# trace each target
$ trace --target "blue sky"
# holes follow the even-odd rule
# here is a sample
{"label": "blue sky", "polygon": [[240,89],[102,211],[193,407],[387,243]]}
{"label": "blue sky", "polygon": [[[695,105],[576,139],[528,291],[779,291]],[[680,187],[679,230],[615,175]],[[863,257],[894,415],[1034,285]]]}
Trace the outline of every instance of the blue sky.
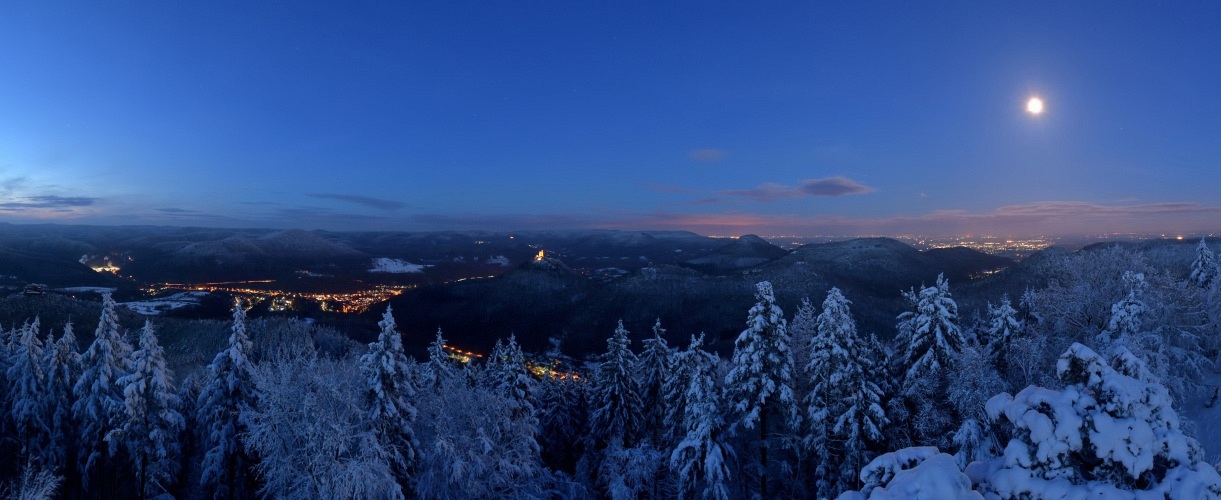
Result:
{"label": "blue sky", "polygon": [[[1221,215],[1221,64],[1221,3],[1018,2],[667,2],[114,2],[4,2],[0,12],[0,221],[404,230],[573,228],[686,229],[706,234],[1066,233],[1116,231],[1217,232]],[[1047,103],[1044,115],[1025,113],[1026,99],[1038,95]]]}

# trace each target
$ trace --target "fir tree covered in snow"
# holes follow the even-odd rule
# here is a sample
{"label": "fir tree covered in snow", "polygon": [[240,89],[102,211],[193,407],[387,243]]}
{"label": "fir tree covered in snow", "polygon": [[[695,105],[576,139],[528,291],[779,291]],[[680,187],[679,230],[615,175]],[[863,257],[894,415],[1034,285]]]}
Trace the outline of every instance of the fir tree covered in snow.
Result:
{"label": "fir tree covered in snow", "polygon": [[406,481],[408,470],[415,459],[418,446],[413,431],[413,425],[418,413],[412,402],[415,395],[407,356],[403,348],[401,335],[397,330],[391,307],[388,306],[379,324],[380,333],[377,341],[369,344],[369,351],[360,358],[360,370],[366,381],[366,397],[369,403],[369,419],[401,480]]}
{"label": "fir tree covered in snow", "polygon": [[937,375],[944,369],[951,366],[955,357],[965,344],[965,339],[958,325],[958,308],[949,291],[948,281],[940,274],[934,286],[922,288],[919,292],[904,292],[905,296],[914,309],[899,315],[899,336],[907,369],[906,378],[911,379]]}
{"label": "fir tree covered in snow", "polygon": [[[812,344],[817,328],[816,322],[818,313],[814,305],[808,297],[804,297],[798,309],[789,324],[788,331],[792,340],[792,349],[795,369],[804,374],[804,369],[810,364]],[[794,390],[799,395],[808,394],[811,389],[809,377],[801,376],[795,381]]]}
{"label": "fir tree covered in snow", "polygon": [[125,413],[123,388],[117,381],[130,372],[130,358],[131,348],[120,332],[114,301],[108,292],[103,297],[103,306],[94,341],[81,357],[82,373],[74,387],[73,415],[79,425],[79,470],[84,488],[88,489],[92,480],[98,478],[98,474],[107,472],[101,466],[109,454],[104,439],[117,425]]}
{"label": "fir tree covered in snow", "polygon": [[130,460],[141,498],[151,498],[166,492],[178,473],[180,456],[179,435],[184,430],[185,422],[179,411],[180,401],[174,388],[172,376],[166,365],[163,349],[158,343],[151,323],[146,321],[139,340],[139,349],[132,354],[132,372],[119,379],[118,384],[123,387],[125,413],[120,425],[105,436],[112,448],[123,448]]}
{"label": "fir tree covered in snow", "polygon": [[808,425],[803,441],[811,453],[811,459],[815,466],[815,488],[820,496],[833,496],[843,489],[854,486],[856,473],[865,462],[869,446],[880,441],[887,419],[881,405],[882,391],[871,379],[873,364],[865,345],[858,336],[855,323],[850,312],[850,303],[837,288],[832,287],[822,305],[823,309],[815,320],[816,330],[811,343],[810,360],[804,371],[814,387],[805,399]]}
{"label": "fir tree covered in snow", "polygon": [[582,451],[581,438],[585,433],[585,425],[587,417],[587,404],[585,400],[586,382],[573,374],[560,374],[553,365],[552,370],[546,374],[541,383],[541,392],[539,403],[539,418],[540,430],[538,438],[543,462],[553,469],[572,473]]}
{"label": "fir tree covered in snow", "polygon": [[452,376],[457,369],[454,365],[454,362],[446,351],[446,342],[443,337],[441,328],[438,327],[434,341],[429,344],[428,351],[429,358],[424,368],[427,380],[435,388],[439,387],[442,379]]}
{"label": "fir tree covered in snow", "polygon": [[1128,294],[1122,299],[1114,304],[1111,309],[1111,316],[1106,329],[1098,337],[1099,344],[1105,349],[1110,347],[1113,342],[1117,342],[1121,345],[1131,343],[1135,338],[1143,333],[1142,322],[1142,317],[1147,309],[1143,296],[1147,288],[1147,284],[1143,273],[1125,272],[1122,278]]}
{"label": "fir tree covered in snow", "polygon": [[71,474],[76,440],[76,427],[72,412],[72,405],[74,400],[73,387],[81,375],[81,356],[78,350],[77,340],[70,322],[65,325],[62,336],[45,350],[46,396],[48,403],[48,412],[51,417],[48,423],[51,434],[49,451],[44,456],[44,465],[62,471],[66,475]]}
{"label": "fir tree covered in snow", "polygon": [[604,361],[599,365],[591,399],[590,434],[596,446],[603,446],[614,441],[626,446],[633,445],[642,430],[642,405],[639,386],[633,372],[637,365],[637,356],[629,349],[630,341],[621,319],[612,336],[607,340],[608,348]]}
{"label": "fir tree covered in snow", "polygon": [[7,398],[11,407],[10,415],[16,436],[21,446],[21,456],[40,462],[50,450],[52,414],[51,409],[54,401],[48,399],[48,381],[43,365],[44,347],[40,336],[40,320],[36,317],[33,322],[24,324],[19,330],[9,358],[7,373]]}
{"label": "fir tree covered in snow", "polygon": [[1202,237],[1196,251],[1196,257],[1191,266],[1191,271],[1188,279],[1189,283],[1201,288],[1209,288],[1221,273],[1221,266],[1217,262],[1214,254],[1207,244],[1205,238]]}
{"label": "fir tree covered in snow", "polygon": [[534,380],[528,372],[524,353],[516,340],[515,335],[511,335],[507,343],[501,344],[498,340],[497,345],[489,359],[488,374],[491,389],[504,397],[509,404],[512,418],[521,420],[533,428],[537,423],[534,395]]}
{"label": "fir tree covered in snow", "polygon": [[680,496],[685,498],[698,493],[704,498],[729,499],[730,463],[735,456],[726,438],[719,393],[715,382],[716,366],[720,360],[718,356],[703,350],[704,334],[698,337],[692,337],[691,343],[685,353],[687,389],[676,403],[684,408],[683,413],[685,434],[670,456],[670,467],[679,476]]}
{"label": "fir tree covered in snow", "polygon": [[1012,306],[1008,296],[1003,296],[998,305],[986,304],[989,316],[987,325],[984,331],[984,338],[980,343],[998,369],[1004,370],[1007,366],[1005,357],[1014,338],[1022,333],[1023,325],[1017,312]]}
{"label": "fir tree covered in snow", "polygon": [[240,414],[254,404],[257,394],[253,379],[253,367],[249,357],[253,347],[246,330],[246,316],[241,299],[234,303],[232,328],[226,348],[217,354],[210,365],[197,405],[198,421],[202,427],[202,446],[205,451],[202,467],[201,482],[207,492],[215,498],[238,498],[249,495],[251,462],[244,449],[241,436],[245,429]]}
{"label": "fir tree covered in snow", "polygon": [[663,397],[663,391],[666,380],[670,377],[672,352],[663,336],[665,332],[658,318],[653,327],[653,337],[643,341],[643,350],[639,358],[637,372],[640,376],[641,397],[644,414],[644,427],[654,446],[662,446],[665,416],[671,403]]}
{"label": "fir tree covered in snow", "polygon": [[767,497],[769,459],[768,450],[774,448],[770,442],[790,438],[798,432],[801,421],[793,388],[793,361],[784,313],[776,303],[771,283],[765,281],[756,284],[756,305],[748,311],[747,327],[736,339],[731,371],[725,378],[725,398],[731,409],[731,429],[755,430],[758,434],[754,445],[759,451],[758,470],[761,494]]}
{"label": "fir tree covered in snow", "polygon": [[668,445],[678,444],[686,435],[685,418],[686,405],[681,404],[690,384],[690,375],[700,361],[699,354],[692,350],[692,346],[696,346],[698,341],[702,351],[703,334],[699,337],[692,335],[688,348],[674,353],[671,359],[669,375],[664,382],[661,391],[661,397],[670,403],[665,408],[666,412],[663,418],[663,426],[665,433],[664,441]]}
{"label": "fir tree covered in snow", "polygon": [[[259,392],[257,403],[244,407],[242,419],[246,430],[241,436],[244,449],[259,460],[251,465],[257,469],[262,486],[259,492],[265,498],[290,499],[330,499],[335,498],[388,499],[403,498],[403,493],[394,474],[391,453],[385,448],[377,427],[380,423],[369,418],[366,394],[360,388],[368,382],[351,360],[321,358],[311,352],[299,352],[277,359],[263,362],[254,368],[252,380]],[[246,492],[241,498],[254,497],[253,492]]]}

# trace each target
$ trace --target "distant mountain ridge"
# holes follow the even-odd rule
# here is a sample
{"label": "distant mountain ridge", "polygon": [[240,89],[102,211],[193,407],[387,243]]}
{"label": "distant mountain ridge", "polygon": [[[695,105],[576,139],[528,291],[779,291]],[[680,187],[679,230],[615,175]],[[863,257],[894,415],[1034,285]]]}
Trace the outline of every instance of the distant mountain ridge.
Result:
{"label": "distant mountain ridge", "polygon": [[[689,262],[650,265],[606,283],[575,279],[572,273],[526,267],[497,278],[421,288],[391,300],[396,312],[402,311],[404,331],[429,331],[441,326],[450,340],[467,348],[487,349],[495,339],[513,332],[527,349],[544,350],[547,337],[563,338],[565,349],[577,355],[596,350],[620,318],[637,339],[646,337],[654,320],[661,319],[673,342],[684,343],[688,335],[706,331],[715,347],[728,351],[753,301],[753,283],[766,280],[773,282],[782,308],[791,315],[805,296],[818,303],[831,286],[839,287],[854,304],[853,310],[863,331],[872,331],[887,339],[893,334],[894,319],[902,310],[901,291],[935,281],[937,275],[944,272],[953,284],[965,284],[973,274],[1012,265],[1012,261],[967,249],[950,252],[922,252],[895,240],[880,237],[802,246],[792,252],[764,250],[780,257],[746,268],[708,272]],[[756,255],[760,247],[752,238],[715,248],[712,261],[753,249],[748,255]],[[427,340],[408,338],[409,345]],[[476,314],[449,314],[466,310]]]}

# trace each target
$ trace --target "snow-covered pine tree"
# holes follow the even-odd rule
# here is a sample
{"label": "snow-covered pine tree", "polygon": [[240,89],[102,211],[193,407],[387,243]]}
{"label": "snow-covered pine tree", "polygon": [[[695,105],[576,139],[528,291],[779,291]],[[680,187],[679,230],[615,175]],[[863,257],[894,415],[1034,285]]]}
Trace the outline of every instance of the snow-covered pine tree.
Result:
{"label": "snow-covered pine tree", "polygon": [[987,421],[984,412],[985,403],[993,396],[1007,390],[1007,385],[997,371],[992,358],[977,346],[969,345],[959,354],[957,376],[951,377],[946,395],[953,405],[961,422],[951,438],[951,442],[956,450],[955,456],[959,466],[964,467],[969,463],[999,453],[999,444],[991,431],[980,423]]}
{"label": "snow-covered pine tree", "polygon": [[1128,292],[1124,298],[1112,305],[1111,316],[1106,329],[1096,338],[1103,351],[1108,351],[1113,343],[1125,345],[1133,341],[1135,337],[1143,333],[1142,324],[1142,316],[1148,308],[1143,300],[1143,296],[1148,287],[1143,273],[1125,272],[1122,279]]}
{"label": "snow-covered pine tree", "polygon": [[453,375],[456,369],[453,361],[445,350],[446,342],[442,335],[442,329],[438,327],[434,341],[429,345],[428,350],[429,359],[424,369],[428,379],[434,389],[439,388],[441,384],[442,380]]}
{"label": "snow-covered pine tree", "polygon": [[643,341],[643,349],[639,359],[637,371],[640,375],[641,396],[644,415],[644,427],[654,447],[662,448],[665,434],[664,423],[670,402],[664,398],[663,390],[666,380],[670,377],[672,352],[663,336],[666,330],[661,326],[660,319],[657,319],[653,328],[653,337]]}
{"label": "snow-covered pine tree", "polygon": [[587,406],[584,396],[586,383],[580,378],[569,375],[561,375],[553,371],[545,376],[541,383],[541,394],[539,404],[539,416],[540,432],[538,438],[542,456],[544,463],[554,470],[561,470],[570,474],[574,472],[574,467],[580,456],[580,444],[587,418]]}
{"label": "snow-covered pine tree", "polygon": [[369,417],[383,449],[388,452],[400,481],[405,483],[410,469],[415,460],[418,446],[412,427],[418,414],[413,402],[415,395],[408,363],[408,358],[403,347],[401,334],[397,330],[391,307],[388,305],[379,325],[380,333],[377,341],[369,344],[369,352],[360,357],[360,370],[366,381],[366,397],[369,403]]}
{"label": "snow-covered pine tree", "polygon": [[825,497],[835,497],[840,451],[832,433],[835,418],[840,412],[844,395],[842,381],[838,380],[839,372],[849,360],[849,350],[855,339],[855,324],[849,310],[850,303],[837,288],[831,288],[822,304],[823,310],[813,321],[814,330],[809,339],[808,362],[803,366],[804,378],[811,387],[804,399],[806,414],[806,424],[802,442],[808,453],[813,470],[811,478],[817,495]]}
{"label": "snow-covered pine tree", "polygon": [[19,331],[19,335],[14,344],[7,368],[8,397],[11,408],[9,415],[13,423],[16,436],[21,446],[21,455],[28,460],[40,461],[49,450],[51,434],[50,424],[52,419],[50,408],[51,401],[47,400],[48,381],[42,365],[44,350],[40,334],[40,320],[36,317],[33,322],[24,324]]}
{"label": "snow-covered pine tree", "polygon": [[242,299],[237,299],[234,304],[232,331],[226,348],[217,354],[210,365],[197,405],[197,419],[202,428],[201,446],[205,453],[202,464],[201,485],[214,498],[241,498],[251,495],[251,462],[241,441],[245,426],[241,419],[241,413],[256,401],[257,393],[253,378],[253,367],[249,357],[252,345],[246,330],[246,316]]}
{"label": "snow-covered pine tree", "polygon": [[121,334],[114,301],[109,293],[104,293],[102,312],[95,334],[95,340],[81,357],[82,372],[74,387],[73,415],[79,426],[79,471],[83,487],[89,490],[91,480],[96,476],[106,481],[104,462],[107,455],[105,436],[119,424],[124,413],[122,388],[118,383],[118,379],[130,372],[130,359],[131,347]]}
{"label": "snow-covered pine tree", "polygon": [[1221,273],[1221,264],[1218,264],[1212,251],[1206,242],[1206,238],[1202,237],[1196,251],[1196,258],[1192,264],[1188,282],[1200,288],[1208,289]]}
{"label": "snow-covered pine tree", "polygon": [[766,498],[768,494],[768,452],[772,441],[789,439],[797,433],[801,420],[793,387],[793,361],[786,321],[782,310],[776,303],[771,282],[764,281],[756,284],[756,305],[748,311],[747,328],[736,338],[732,367],[725,380],[725,399],[732,409],[731,431],[757,430],[758,436],[754,444],[759,453],[758,469],[761,495]]}
{"label": "snow-covered pine tree", "polygon": [[809,451],[815,468],[813,480],[819,496],[831,497],[856,485],[856,473],[865,462],[868,447],[880,441],[887,418],[881,405],[882,391],[866,374],[872,372],[873,364],[870,351],[858,335],[850,310],[850,303],[837,288],[832,287],[822,305],[823,311],[815,319],[815,333],[811,340],[811,358],[804,370],[813,387],[805,399],[808,424],[803,443]]}
{"label": "snow-covered pine tree", "polygon": [[1005,370],[1007,366],[1005,356],[1013,339],[1022,333],[1023,325],[1011,303],[1007,295],[1001,297],[999,305],[994,306],[989,302],[987,306],[989,317],[985,333],[986,341],[982,345],[998,370]]}
{"label": "snow-covered pine tree", "polygon": [[870,449],[882,440],[883,429],[889,422],[882,406],[883,391],[871,378],[875,366],[871,350],[858,336],[855,323],[850,314],[850,302],[834,287],[823,305],[823,312],[818,319],[818,336],[833,339],[835,345],[830,361],[833,367],[828,381],[839,388],[829,391],[840,398],[838,402],[830,405],[830,432],[840,454],[834,458],[839,467],[831,472],[837,475],[831,494],[836,494],[848,488],[857,486],[857,471],[872,458]]}
{"label": "snow-covered pine tree", "polygon": [[[815,307],[808,297],[805,296],[789,324],[788,331],[792,340],[792,348],[795,370],[802,371],[810,364],[812,343],[817,327],[816,321],[818,313]],[[799,395],[808,394],[812,388],[808,379],[803,376],[797,378],[794,385],[794,391]]]}
{"label": "snow-covered pine tree", "polygon": [[914,309],[899,315],[899,337],[907,341],[903,346],[907,379],[939,375],[941,370],[951,366],[955,357],[965,344],[965,339],[957,323],[958,317],[957,305],[949,292],[949,285],[943,274],[939,274],[934,286],[922,288],[918,294],[911,291],[903,293]]}
{"label": "snow-covered pine tree", "polygon": [[685,370],[688,383],[679,405],[685,408],[683,426],[685,434],[670,456],[670,467],[679,475],[680,495],[685,498],[693,496],[698,491],[703,498],[725,499],[729,497],[728,486],[731,470],[729,463],[734,457],[734,452],[725,439],[724,426],[720,404],[720,396],[715,382],[716,366],[720,360],[718,356],[703,349],[704,335],[693,337],[685,353],[689,368]]}
{"label": "snow-covered pine tree", "polygon": [[[263,361],[254,369],[253,380],[259,391],[258,402],[243,410],[242,421],[247,430],[241,435],[245,449],[253,457],[258,457],[256,467],[262,484],[258,492],[261,497],[289,500],[338,499],[402,499],[403,494],[394,474],[390,456],[369,417],[364,391],[358,390],[367,383],[357,365],[349,359],[320,358],[311,351],[296,351],[276,359]],[[242,498],[254,497],[253,492],[247,492]]]}
{"label": "snow-covered pine tree", "polygon": [[607,341],[608,348],[605,358],[598,368],[598,374],[593,388],[591,400],[590,433],[594,446],[600,449],[612,442],[617,442],[624,447],[630,447],[635,444],[641,430],[642,405],[639,387],[633,372],[637,363],[637,356],[629,349],[630,341],[621,319],[614,333]]}
{"label": "snow-covered pine tree", "polygon": [[676,404],[682,401],[690,385],[691,374],[699,360],[696,358],[697,354],[691,349],[695,346],[702,349],[703,333],[698,337],[692,335],[687,349],[675,353],[672,359],[670,374],[663,385],[662,392],[662,397],[668,401],[675,403],[667,406],[666,414],[663,420],[666,434],[666,445],[674,445],[684,439],[687,431],[685,424],[685,404]]}
{"label": "snow-covered pine tree", "polygon": [[511,407],[510,413],[514,419],[524,421],[534,428],[537,423],[535,412],[536,408],[534,400],[534,381],[528,371],[524,354],[514,335],[511,335],[507,343],[497,342],[498,350],[494,350],[490,360],[488,377],[491,381],[491,387],[495,392],[504,396]]}
{"label": "snow-covered pine tree", "polygon": [[935,285],[903,293],[912,308],[899,316],[897,343],[903,376],[899,400],[892,399],[888,406],[888,414],[893,418],[906,420],[916,443],[949,447],[947,439],[957,426],[954,407],[944,396],[950,379],[949,375],[960,353],[968,344],[957,322],[957,306],[950,294],[948,284],[943,275],[939,275]]}
{"label": "snow-covered pine tree", "polygon": [[164,351],[158,342],[151,321],[146,321],[139,340],[139,349],[132,354],[132,371],[116,381],[123,387],[125,415],[121,424],[107,434],[106,438],[112,449],[123,448],[132,462],[140,498],[150,498],[163,494],[174,481],[180,467],[180,452],[179,437],[185,426],[185,421],[179,411],[180,401],[174,387],[172,374],[166,365]]}
{"label": "snow-covered pine tree", "polygon": [[49,453],[44,455],[44,466],[61,471],[66,477],[74,474],[73,460],[77,436],[75,423],[72,413],[72,406],[75,399],[73,393],[74,386],[81,375],[81,357],[71,323],[65,325],[63,335],[46,349],[44,363],[47,380],[45,396],[49,406],[48,410],[51,418],[48,423],[51,433]]}

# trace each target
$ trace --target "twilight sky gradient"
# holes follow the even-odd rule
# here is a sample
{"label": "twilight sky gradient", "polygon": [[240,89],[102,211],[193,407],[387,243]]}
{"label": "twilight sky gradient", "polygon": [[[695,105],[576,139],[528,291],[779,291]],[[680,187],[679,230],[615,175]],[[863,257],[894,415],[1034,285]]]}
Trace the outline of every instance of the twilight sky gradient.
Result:
{"label": "twilight sky gradient", "polygon": [[[0,221],[408,230],[577,228],[686,229],[706,234],[1049,234],[1115,231],[1197,232],[1221,230],[1221,2],[801,2],[797,3],[711,2],[15,2],[0,3]],[[1043,97],[1047,111],[1037,118],[1023,111],[1031,95]]]}

